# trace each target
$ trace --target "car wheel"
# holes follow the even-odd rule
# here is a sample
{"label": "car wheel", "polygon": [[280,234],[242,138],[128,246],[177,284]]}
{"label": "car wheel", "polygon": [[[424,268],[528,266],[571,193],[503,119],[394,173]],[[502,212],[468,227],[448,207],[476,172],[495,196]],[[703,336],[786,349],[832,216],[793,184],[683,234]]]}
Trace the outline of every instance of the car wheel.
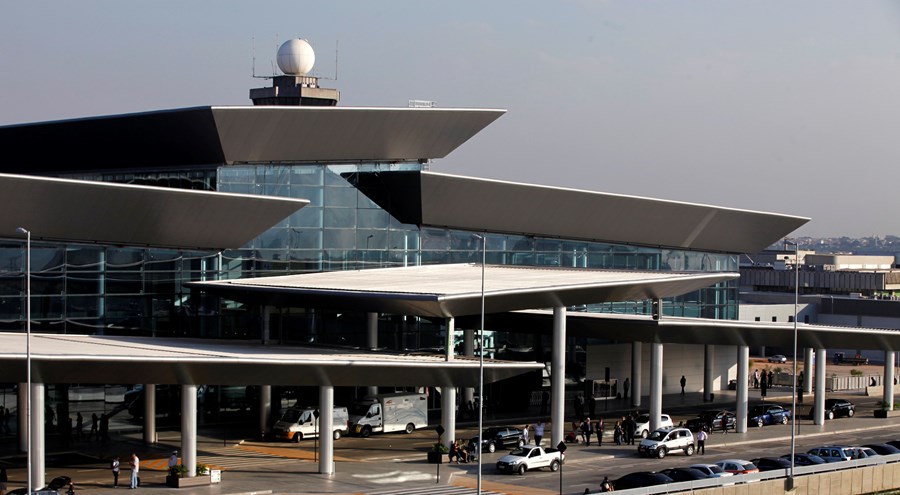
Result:
{"label": "car wheel", "polygon": [[758,427],[762,427],[764,426],[764,422],[762,418],[758,418],[756,422],[757,426]]}
{"label": "car wheel", "polygon": [[692,456],[694,453],[694,445],[692,444],[686,447],[684,451],[687,456]]}
{"label": "car wheel", "polygon": [[665,447],[660,447],[657,451],[657,458],[662,459],[666,456],[667,452]]}
{"label": "car wheel", "polygon": [[488,443],[488,447],[487,449],[489,453],[494,453],[496,450],[496,446],[494,442],[490,442]]}
{"label": "car wheel", "polygon": [[295,433],[292,439],[294,442],[299,443],[302,439],[303,437],[302,433],[296,432],[298,433]]}
{"label": "car wheel", "polygon": [[552,460],[550,464],[550,469],[552,472],[556,472],[560,469],[560,465],[559,461],[555,460]]}
{"label": "car wheel", "polygon": [[517,474],[522,475],[524,475],[526,471],[526,466],[523,464],[522,464],[518,467],[517,471]]}
{"label": "car wheel", "polygon": [[832,411],[827,411],[826,414],[826,419],[830,420],[834,419],[834,412]]}
{"label": "car wheel", "polygon": [[520,438],[517,441],[517,446],[520,447],[524,446],[525,444],[525,443],[524,439]]}
{"label": "car wheel", "polygon": [[333,438],[334,440],[338,440],[341,438],[342,434],[341,430],[334,430],[333,434]]}
{"label": "car wheel", "polygon": [[851,410],[848,410],[847,415],[849,417],[853,417],[855,413],[853,409],[849,409]]}
{"label": "car wheel", "polygon": [[788,417],[785,415],[781,417],[781,424],[786,425],[788,422]]}
{"label": "car wheel", "polygon": [[361,437],[366,438],[367,438],[371,435],[372,431],[372,430],[371,426],[367,425],[366,426],[365,425],[360,433]]}
{"label": "car wheel", "polygon": [[643,430],[641,433],[641,437],[645,439],[647,438],[649,433],[648,430]]}
{"label": "car wheel", "polygon": [[405,432],[408,434],[412,434],[415,429],[415,425],[412,423],[408,423],[405,428]]}

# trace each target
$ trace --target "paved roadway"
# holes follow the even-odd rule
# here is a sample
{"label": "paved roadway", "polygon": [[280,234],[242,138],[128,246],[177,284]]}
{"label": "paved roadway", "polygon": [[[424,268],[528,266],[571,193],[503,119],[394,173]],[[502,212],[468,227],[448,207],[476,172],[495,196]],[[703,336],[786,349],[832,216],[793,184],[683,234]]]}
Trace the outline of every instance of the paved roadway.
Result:
{"label": "paved roadway", "polygon": [[[424,463],[425,453],[437,439],[433,430],[420,430],[411,435],[399,434],[376,435],[366,439],[346,436],[335,443],[336,475],[328,477],[317,474],[315,444],[312,440],[296,444],[225,438],[211,430],[204,430],[198,445],[198,462],[223,468],[223,482],[215,486],[176,490],[164,487],[165,458],[181,442],[178,431],[160,432],[158,445],[144,446],[139,432],[120,432],[106,445],[84,441],[67,446],[48,440],[48,480],[59,474],[69,475],[76,481],[78,492],[87,495],[110,495],[119,491],[109,486],[111,481],[106,459],[115,453],[125,459],[135,450],[143,460],[141,491],[151,491],[155,495],[228,495],[270,490],[275,493],[399,494],[412,495],[422,494],[455,495],[474,492],[477,476],[477,464],[442,464],[438,480],[438,466]],[[563,493],[582,494],[585,488],[596,489],[604,475],[613,479],[632,471],[653,470],[736,457],[747,459],[767,455],[778,456],[790,452],[790,425],[775,425],[761,428],[750,428],[746,434],[712,434],[707,444],[707,454],[689,457],[674,453],[662,460],[638,458],[635,446],[614,446],[609,433],[602,447],[570,444],[562,471]],[[872,412],[878,399],[854,395],[848,397],[859,406],[857,417],[832,420],[819,428],[806,419],[798,420],[797,452],[819,445],[837,443],[859,444],[879,442],[900,437],[897,431],[900,419],[874,419]],[[496,474],[493,465],[503,452],[483,455],[483,493],[518,495],[547,495],[559,492],[561,474],[540,471],[530,472],[523,476]],[[9,466],[10,488],[24,485],[23,457],[12,453],[15,442],[6,438],[0,451],[0,466]],[[676,422],[693,417],[692,412],[709,407],[693,397],[666,396],[664,412],[671,414]],[[715,407],[733,407],[733,396],[726,392],[717,397]],[[474,435],[474,428],[464,425],[458,429],[458,437],[465,438]],[[619,412],[611,410],[603,414],[609,431],[611,421]],[[790,405],[790,398],[776,393],[775,400]],[[128,471],[124,468],[119,483],[127,485]],[[807,397],[807,404],[800,409],[805,414],[809,409],[811,397]],[[753,404],[760,398],[751,396]]]}

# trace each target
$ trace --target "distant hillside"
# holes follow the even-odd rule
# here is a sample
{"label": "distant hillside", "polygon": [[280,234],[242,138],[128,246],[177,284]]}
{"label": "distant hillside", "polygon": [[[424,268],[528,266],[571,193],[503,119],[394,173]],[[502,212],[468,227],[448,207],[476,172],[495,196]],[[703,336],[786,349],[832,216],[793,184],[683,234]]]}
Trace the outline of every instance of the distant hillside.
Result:
{"label": "distant hillside", "polygon": [[[882,238],[877,236],[860,238],[842,237],[834,237],[824,238],[808,237],[786,238],[787,241],[798,243],[802,250],[814,250],[820,253],[878,254],[895,255],[900,254],[900,236],[888,235]],[[785,249],[784,243],[776,243],[771,246],[772,249]]]}

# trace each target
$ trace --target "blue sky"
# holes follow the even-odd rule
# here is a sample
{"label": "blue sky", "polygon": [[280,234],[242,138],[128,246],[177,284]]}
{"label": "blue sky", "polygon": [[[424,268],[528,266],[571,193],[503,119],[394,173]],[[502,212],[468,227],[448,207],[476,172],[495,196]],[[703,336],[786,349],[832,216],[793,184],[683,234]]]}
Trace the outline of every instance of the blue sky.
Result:
{"label": "blue sky", "polygon": [[84,0],[77,2],[5,1],[0,19],[0,125],[187,106],[249,104],[248,89],[266,82],[250,78],[254,45],[257,73],[270,73],[277,44],[291,37],[306,37],[317,50],[316,74],[335,76],[335,45],[339,43],[338,81],[325,81],[342,91],[342,106],[406,106],[408,99],[435,100],[439,106],[506,108],[509,113],[431,169],[435,171],[808,216],[814,218],[798,235],[900,235],[896,188],[900,143],[900,7],[891,1],[518,1],[472,2],[380,1],[200,2],[178,1],[133,2]]}

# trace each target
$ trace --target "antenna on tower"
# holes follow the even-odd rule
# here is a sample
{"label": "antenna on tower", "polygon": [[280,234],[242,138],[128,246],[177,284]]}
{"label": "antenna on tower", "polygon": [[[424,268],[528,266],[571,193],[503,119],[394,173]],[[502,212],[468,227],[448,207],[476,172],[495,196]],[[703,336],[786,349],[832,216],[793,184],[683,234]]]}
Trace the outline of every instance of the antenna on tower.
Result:
{"label": "antenna on tower", "polygon": [[251,70],[251,74],[252,78],[256,78],[255,71],[255,37],[251,37],[251,57],[252,61]]}
{"label": "antenna on tower", "polygon": [[337,81],[338,79],[338,64],[339,44],[339,40],[336,39],[335,58],[334,80]]}

